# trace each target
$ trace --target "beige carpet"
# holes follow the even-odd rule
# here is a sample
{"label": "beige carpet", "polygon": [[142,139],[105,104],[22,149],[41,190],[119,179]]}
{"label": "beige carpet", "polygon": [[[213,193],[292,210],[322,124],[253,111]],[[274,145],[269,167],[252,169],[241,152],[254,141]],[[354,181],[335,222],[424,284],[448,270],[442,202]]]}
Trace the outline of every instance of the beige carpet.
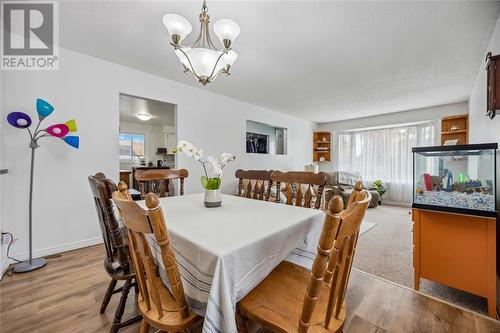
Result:
{"label": "beige carpet", "polygon": [[[353,266],[364,271],[402,285],[413,288],[412,245],[411,221],[410,208],[382,205],[376,208],[368,209],[364,221],[377,224],[360,236],[358,243]],[[486,299],[432,282],[422,279],[420,286],[421,292],[487,315],[487,304]]]}

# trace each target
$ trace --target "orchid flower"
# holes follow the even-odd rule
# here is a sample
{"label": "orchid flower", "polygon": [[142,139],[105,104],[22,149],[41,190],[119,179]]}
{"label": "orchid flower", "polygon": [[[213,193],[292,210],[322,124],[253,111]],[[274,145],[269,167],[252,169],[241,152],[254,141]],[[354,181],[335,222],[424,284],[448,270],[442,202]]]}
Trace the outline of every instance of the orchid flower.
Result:
{"label": "orchid flower", "polygon": [[[174,149],[174,153],[183,152],[187,156],[194,159],[202,164],[205,176],[202,176],[201,182],[206,189],[218,189],[220,185],[220,180],[223,174],[223,168],[230,162],[235,160],[235,156],[230,153],[223,153],[218,160],[213,156],[209,156],[203,161],[203,150],[198,148],[191,143],[183,140],[178,142],[178,146]],[[214,173],[217,177],[208,178],[207,165],[210,171]]]}

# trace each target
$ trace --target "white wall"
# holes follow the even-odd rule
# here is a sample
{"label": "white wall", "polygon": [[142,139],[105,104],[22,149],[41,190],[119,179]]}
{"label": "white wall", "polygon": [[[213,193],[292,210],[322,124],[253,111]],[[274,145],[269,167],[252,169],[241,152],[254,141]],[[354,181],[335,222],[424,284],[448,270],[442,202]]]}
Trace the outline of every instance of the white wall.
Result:
{"label": "white wall", "polygon": [[[497,113],[497,117],[491,120],[486,116],[486,87],[487,73],[484,69],[485,64],[484,59],[480,65],[477,76],[472,89],[469,102],[470,124],[470,131],[469,136],[471,143],[500,142],[500,114]],[[483,60],[486,55],[486,53],[491,51],[495,55],[500,54],[500,17],[499,17],[489,43],[485,50]]]}
{"label": "white wall", "polygon": [[[469,122],[470,130],[469,137],[470,143],[496,143],[500,142],[500,115],[497,111],[497,116],[493,119],[486,117],[487,79],[487,73],[485,69],[485,63],[483,59],[480,65],[477,76],[472,89],[469,104]],[[500,17],[499,17],[489,42],[485,50],[484,57],[488,51],[494,55],[500,54]],[[500,170],[497,166],[497,208],[500,208]],[[500,151],[497,151],[497,165],[499,165],[500,157]],[[484,172],[485,170],[480,170]]]}
{"label": "white wall", "polygon": [[337,157],[338,151],[338,132],[356,129],[360,129],[383,126],[388,126],[400,124],[411,123],[440,119],[446,116],[464,114],[468,113],[468,105],[466,101],[461,103],[457,103],[426,108],[404,111],[377,116],[367,117],[335,122],[326,123],[322,123],[318,125],[319,130],[333,132],[333,139],[332,148],[333,150],[331,162],[324,162],[320,163],[320,170],[324,171],[331,170],[336,170],[338,167],[338,161]]}
{"label": "white wall", "polygon": [[[118,180],[119,164],[117,139],[119,124],[119,94],[123,93],[177,104],[178,138],[190,141],[202,147],[207,154],[219,155],[223,152],[233,152],[237,157],[236,161],[226,168],[222,191],[232,193],[236,191],[234,172],[237,168],[300,170],[312,160],[312,132],[316,124],[209,92],[201,87],[195,88],[65,49],[60,49],[60,71],[11,71],[2,73],[2,120],[11,111],[23,111],[35,116],[35,101],[37,97],[45,98],[55,106],[55,112],[46,120],[46,124],[63,121],[74,117],[78,122],[81,141],[80,151],[73,149],[56,139],[44,138],[37,152],[34,188],[34,220],[33,231],[35,255],[43,255],[99,242],[101,238],[87,179],[88,175],[101,171],[114,180]],[[4,126],[1,132],[5,167],[9,168],[9,174],[3,178],[2,195],[2,225],[20,239],[12,248],[12,255],[24,257],[27,251],[27,198],[29,163],[28,136],[20,130]],[[288,155],[245,155],[245,135],[247,118],[288,129],[289,146]],[[199,181],[201,169],[199,164],[182,156],[179,160],[179,166],[187,168],[190,173],[186,186],[186,193],[203,191]],[[194,80],[188,75],[185,80]]]}
{"label": "white wall", "polygon": [[[6,248],[2,243],[2,238],[0,234],[0,279],[1,279],[8,266],[7,267]],[[0,232],[4,232],[3,225],[3,220],[2,213],[4,210],[4,203],[2,199],[2,195],[3,181],[3,177],[8,177],[5,175],[0,175]],[[4,169],[4,161],[5,159],[2,150],[2,145],[0,141],[0,169]],[[7,123],[6,121],[0,121],[0,139],[1,141],[3,129]],[[2,99],[2,75],[3,77],[2,71],[0,71],[0,102]]]}
{"label": "white wall", "polygon": [[[500,115],[497,111],[497,116],[491,120],[486,115],[486,105],[487,73],[484,69],[485,62],[483,60],[480,65],[477,76],[472,89],[469,101],[469,114],[470,130],[469,137],[470,143],[498,143],[500,140]],[[494,55],[500,54],[500,15],[499,17],[490,40],[484,52],[484,58],[489,51]],[[497,309],[500,308],[500,230],[497,223]],[[496,172],[497,180],[496,189],[497,205],[497,209],[500,209],[500,151],[497,151],[497,168]]]}

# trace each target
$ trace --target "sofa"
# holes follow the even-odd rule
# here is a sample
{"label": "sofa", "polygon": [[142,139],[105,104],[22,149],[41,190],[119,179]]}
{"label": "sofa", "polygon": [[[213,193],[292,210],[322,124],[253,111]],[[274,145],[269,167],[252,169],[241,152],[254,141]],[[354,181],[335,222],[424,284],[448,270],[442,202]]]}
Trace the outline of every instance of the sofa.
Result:
{"label": "sofa", "polygon": [[328,203],[333,196],[339,195],[343,198],[345,209],[353,189],[356,182],[360,181],[363,183],[364,187],[371,195],[371,200],[368,208],[374,208],[378,206],[380,200],[380,196],[378,192],[374,189],[370,187],[366,187],[366,184],[364,184],[361,175],[358,173],[353,172],[335,171],[326,171],[324,172],[327,177],[327,181],[325,186],[324,197],[324,202]]}

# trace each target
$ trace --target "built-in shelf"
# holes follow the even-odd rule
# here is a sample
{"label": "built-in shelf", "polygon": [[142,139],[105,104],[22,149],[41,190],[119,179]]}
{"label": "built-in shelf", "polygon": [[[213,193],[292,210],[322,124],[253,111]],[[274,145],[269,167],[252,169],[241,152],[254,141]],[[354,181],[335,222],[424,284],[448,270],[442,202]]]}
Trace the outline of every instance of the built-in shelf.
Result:
{"label": "built-in shelf", "polygon": [[[313,161],[318,162],[324,162],[331,161],[331,154],[332,132],[313,132]],[[323,149],[317,149],[321,147]]]}
{"label": "built-in shelf", "polygon": [[467,130],[452,130],[454,131],[448,131],[440,133],[443,135],[449,135],[461,133],[467,133]]}
{"label": "built-in shelf", "polygon": [[457,140],[458,145],[468,143],[468,113],[463,115],[456,115],[442,118],[441,122],[442,126],[441,131],[441,142],[442,146],[447,140]]}

